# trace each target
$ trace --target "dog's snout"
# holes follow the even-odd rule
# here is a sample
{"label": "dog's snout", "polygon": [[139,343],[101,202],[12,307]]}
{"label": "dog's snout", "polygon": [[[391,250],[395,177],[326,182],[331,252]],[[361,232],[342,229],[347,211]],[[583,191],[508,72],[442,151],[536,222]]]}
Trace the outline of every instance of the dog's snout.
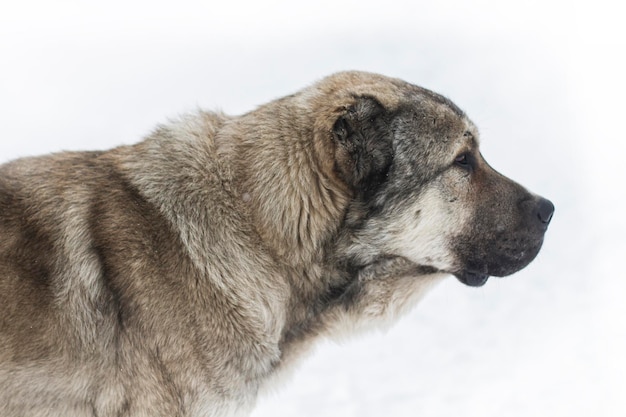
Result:
{"label": "dog's snout", "polygon": [[547,226],[550,222],[552,218],[555,208],[552,202],[544,198],[540,198],[536,208],[537,216],[541,223]]}

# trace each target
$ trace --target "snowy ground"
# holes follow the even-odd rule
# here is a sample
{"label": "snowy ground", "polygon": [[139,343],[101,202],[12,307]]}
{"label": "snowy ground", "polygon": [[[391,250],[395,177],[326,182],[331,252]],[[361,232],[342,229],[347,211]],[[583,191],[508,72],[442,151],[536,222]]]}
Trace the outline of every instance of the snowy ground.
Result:
{"label": "snowy ground", "polygon": [[277,416],[626,416],[626,274],[621,263],[626,256],[625,175],[626,142],[623,129],[626,63],[622,59],[626,34],[621,30],[618,10],[601,1],[585,7],[574,2],[529,1],[512,9],[503,2],[477,1],[433,2],[315,1],[305,7],[275,0],[267,2],[233,2],[218,10],[209,4],[176,1],[176,7],[153,1],[142,4],[106,2],[98,9],[85,8],[79,1],[0,3],[0,163],[19,156],[69,149],[102,149],[138,140],[158,123],[198,106],[236,114],[298,89],[331,72],[343,69],[362,69],[400,77],[445,94],[461,106],[482,130],[482,152],[495,168],[555,202],[557,210],[542,252],[531,266],[509,279],[492,279],[483,289],[466,288],[452,278],[437,288],[419,306],[386,334],[373,334],[338,345],[324,343],[277,392],[261,400],[253,417]]}

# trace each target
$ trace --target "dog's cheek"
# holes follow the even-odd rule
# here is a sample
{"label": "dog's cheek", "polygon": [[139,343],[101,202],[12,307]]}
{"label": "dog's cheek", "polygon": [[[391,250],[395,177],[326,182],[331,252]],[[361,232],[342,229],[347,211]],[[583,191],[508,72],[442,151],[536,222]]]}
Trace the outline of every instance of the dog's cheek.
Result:
{"label": "dog's cheek", "polygon": [[448,203],[445,195],[436,187],[429,187],[428,191],[424,192],[412,201],[405,201],[401,208],[395,211],[389,222],[390,226],[386,234],[387,238],[387,245],[385,249],[392,253],[406,258],[418,265],[431,267],[438,270],[447,271],[458,263],[456,254],[451,243],[456,240],[463,229],[466,219],[471,214],[461,206]]}

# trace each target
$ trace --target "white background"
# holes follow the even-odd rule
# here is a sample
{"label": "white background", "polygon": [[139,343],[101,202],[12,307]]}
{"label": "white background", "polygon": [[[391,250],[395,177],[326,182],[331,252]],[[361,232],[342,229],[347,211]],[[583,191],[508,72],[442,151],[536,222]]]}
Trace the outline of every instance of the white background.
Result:
{"label": "white background", "polygon": [[509,2],[499,1],[312,1],[307,3],[280,1],[158,1],[124,2],[19,1],[2,0],[0,7],[0,163],[21,156],[71,149],[102,149],[137,141],[163,121],[199,107],[239,114],[271,99],[293,92],[334,71],[348,69],[368,70],[399,77],[447,95],[469,114],[482,131],[482,152],[495,168],[555,202],[556,213],[541,254],[527,269],[507,279],[491,279],[483,289],[467,288],[451,278],[434,290],[418,307],[385,334],[372,334],[340,344],[324,343],[277,392],[263,398],[253,416],[626,416],[626,275],[623,264],[626,257],[625,185],[625,35],[621,10],[610,2],[542,1]]}

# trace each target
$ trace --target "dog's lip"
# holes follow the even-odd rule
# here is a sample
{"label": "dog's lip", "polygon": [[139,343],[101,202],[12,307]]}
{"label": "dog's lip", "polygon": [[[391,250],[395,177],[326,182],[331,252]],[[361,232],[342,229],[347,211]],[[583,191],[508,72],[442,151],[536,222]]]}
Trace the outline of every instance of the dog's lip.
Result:
{"label": "dog's lip", "polygon": [[473,271],[464,271],[453,274],[459,281],[466,285],[473,287],[480,287],[484,285],[487,281],[489,277],[487,274]]}

